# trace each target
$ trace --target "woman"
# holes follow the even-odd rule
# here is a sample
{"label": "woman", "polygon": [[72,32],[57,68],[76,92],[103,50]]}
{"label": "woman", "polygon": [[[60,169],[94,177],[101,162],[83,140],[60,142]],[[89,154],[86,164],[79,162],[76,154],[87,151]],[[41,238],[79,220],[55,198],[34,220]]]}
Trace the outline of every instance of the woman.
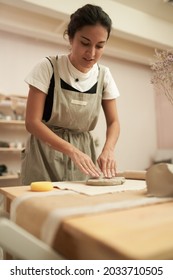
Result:
{"label": "woman", "polygon": [[[97,63],[102,55],[111,31],[111,20],[107,14],[98,6],[87,4],[72,14],[65,35],[68,35],[69,41],[71,48],[69,55],[60,55],[56,57],[51,57],[45,58],[38,64],[35,67],[25,80],[29,85],[29,92],[26,111],[26,128],[31,134],[27,142],[26,149],[22,154],[22,168],[21,172],[22,184],[29,184],[34,181],[44,181],[85,180],[89,177],[98,177],[102,174],[108,178],[116,175],[116,163],[114,157],[114,150],[119,134],[119,123],[116,105],[116,98],[120,95],[108,68]],[[100,156],[96,159],[93,139],[89,131],[93,130],[96,124],[101,106],[103,107],[107,125],[106,140]],[[96,160],[98,164],[96,167]]]}

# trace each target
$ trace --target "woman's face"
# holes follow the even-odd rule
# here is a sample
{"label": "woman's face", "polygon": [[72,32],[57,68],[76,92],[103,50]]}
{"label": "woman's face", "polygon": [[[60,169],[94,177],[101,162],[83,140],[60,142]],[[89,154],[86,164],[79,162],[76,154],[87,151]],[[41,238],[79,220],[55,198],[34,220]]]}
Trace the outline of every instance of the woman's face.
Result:
{"label": "woman's face", "polygon": [[103,53],[104,48],[107,41],[108,32],[107,31],[102,25],[98,24],[99,25],[91,26],[85,26],[80,30],[76,32],[74,38],[70,39],[71,48],[71,52],[69,56],[69,58],[74,67],[78,69],[80,71],[84,73],[88,72],[92,67],[101,57]]}

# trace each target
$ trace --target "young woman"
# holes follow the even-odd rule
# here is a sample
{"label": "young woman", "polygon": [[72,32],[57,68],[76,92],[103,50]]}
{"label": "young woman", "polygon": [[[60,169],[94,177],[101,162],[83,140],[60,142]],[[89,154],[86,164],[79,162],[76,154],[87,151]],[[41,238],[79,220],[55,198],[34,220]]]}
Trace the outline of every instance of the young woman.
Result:
{"label": "young woman", "polygon": [[[119,124],[118,115],[116,107],[116,99],[119,95],[116,85],[108,68],[97,63],[102,55],[111,31],[111,20],[107,14],[98,6],[87,4],[72,14],[67,29],[65,33],[68,37],[71,48],[69,55],[59,55],[56,57],[48,57],[39,62],[25,80],[29,85],[29,92],[26,111],[26,128],[30,133],[25,150],[22,154],[22,168],[21,172],[22,184],[29,184],[34,181],[45,181],[85,180],[89,177],[98,177],[102,174],[106,177],[110,178],[116,175],[116,163],[114,157],[115,146],[119,135]],[[97,122],[101,106],[103,107],[107,126],[105,143],[101,153],[96,160],[96,156],[93,139],[90,133],[94,128]]]}

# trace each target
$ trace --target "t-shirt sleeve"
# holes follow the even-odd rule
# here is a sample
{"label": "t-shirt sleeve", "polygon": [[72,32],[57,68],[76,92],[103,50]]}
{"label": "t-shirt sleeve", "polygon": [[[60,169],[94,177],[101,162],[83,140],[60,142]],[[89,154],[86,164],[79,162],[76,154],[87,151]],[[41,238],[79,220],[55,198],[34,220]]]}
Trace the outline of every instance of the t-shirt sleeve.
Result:
{"label": "t-shirt sleeve", "polygon": [[37,88],[41,91],[47,94],[49,89],[50,81],[51,78],[53,73],[53,69],[51,64],[49,60],[47,58],[43,58],[31,71],[26,77],[24,81],[29,85],[31,85]]}
{"label": "t-shirt sleeve", "polygon": [[110,99],[114,99],[120,96],[120,94],[117,86],[115,82],[109,69],[110,68],[105,67],[104,84],[103,96],[102,98],[103,100]]}

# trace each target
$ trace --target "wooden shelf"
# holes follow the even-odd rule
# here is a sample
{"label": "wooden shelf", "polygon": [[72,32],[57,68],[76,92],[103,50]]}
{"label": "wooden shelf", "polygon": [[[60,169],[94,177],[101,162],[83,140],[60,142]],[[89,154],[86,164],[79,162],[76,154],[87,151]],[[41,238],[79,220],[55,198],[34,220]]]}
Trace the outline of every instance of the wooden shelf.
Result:
{"label": "wooden shelf", "polygon": [[0,180],[6,180],[17,179],[20,177],[16,174],[12,175],[8,174],[10,175],[6,175],[0,176]]}
{"label": "wooden shelf", "polygon": [[24,149],[22,148],[18,149],[20,148],[7,148],[9,147],[5,148],[6,147],[2,148],[4,147],[0,147],[0,152],[20,152]]}
{"label": "wooden shelf", "polygon": [[[26,140],[28,133],[25,127],[24,115],[26,104],[26,98],[21,100],[21,98],[16,96],[5,96],[3,100],[0,100],[0,110],[1,114],[0,123],[0,143],[1,141],[0,149],[0,156],[1,160],[0,164],[6,165],[7,172],[2,173],[2,176],[0,176],[0,186],[8,186],[16,184],[19,184],[20,180],[19,176],[18,171],[21,167],[21,161],[20,154],[23,149],[24,144]],[[11,108],[15,105],[17,101],[17,107],[16,112]],[[15,104],[13,104],[14,100]]]}
{"label": "wooden shelf", "polygon": [[2,125],[6,124],[4,125],[24,125],[25,123],[25,121],[23,120],[8,120],[10,121],[6,120],[0,120],[0,126],[2,123]]}

